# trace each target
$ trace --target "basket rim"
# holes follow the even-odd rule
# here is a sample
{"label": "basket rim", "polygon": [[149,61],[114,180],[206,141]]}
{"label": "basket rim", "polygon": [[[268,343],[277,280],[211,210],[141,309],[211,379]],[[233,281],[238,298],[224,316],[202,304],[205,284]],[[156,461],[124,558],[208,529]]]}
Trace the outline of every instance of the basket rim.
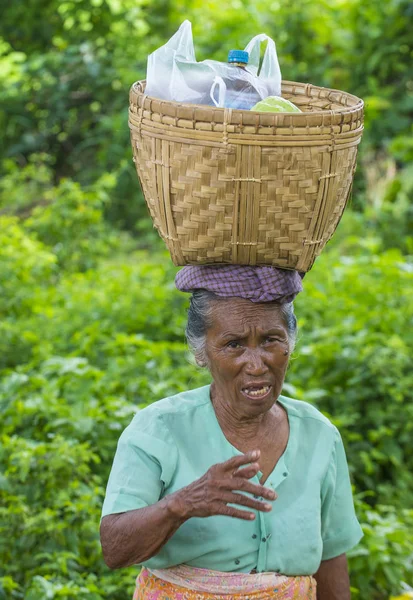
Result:
{"label": "basket rim", "polygon": [[[342,90],[314,85],[310,83],[306,83],[286,80],[282,80],[282,86],[290,86],[305,89],[308,93],[312,90],[320,92],[327,92],[328,94],[339,94],[354,102],[352,106],[344,105],[340,108],[311,111],[303,111],[299,113],[293,112],[284,112],[275,113],[236,109],[230,109],[234,114],[245,113],[252,115],[277,117],[277,115],[283,116],[288,115],[289,118],[296,118],[305,115],[318,116],[323,117],[327,115],[339,115],[353,113],[364,110],[364,101],[360,98],[348,92]],[[190,108],[207,109],[223,113],[229,109],[202,104],[186,103],[157,98],[153,96],[145,95],[144,90],[140,89],[146,85],[146,79],[134,81],[130,89],[130,94],[134,93],[145,101],[163,103],[186,109]],[[306,93],[306,97],[312,97],[311,94]]]}

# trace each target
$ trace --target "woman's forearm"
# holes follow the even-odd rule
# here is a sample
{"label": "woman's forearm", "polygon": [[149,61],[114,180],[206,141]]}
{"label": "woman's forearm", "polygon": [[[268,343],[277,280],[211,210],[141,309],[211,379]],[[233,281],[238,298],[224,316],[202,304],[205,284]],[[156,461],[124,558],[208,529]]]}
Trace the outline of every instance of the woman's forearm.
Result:
{"label": "woman's forearm", "polygon": [[166,497],[154,504],[147,507],[118,514],[107,515],[102,520],[100,530],[101,542],[104,559],[108,567],[115,569],[141,563],[155,555],[188,518],[175,509],[175,502],[180,499],[174,497],[177,493]]}

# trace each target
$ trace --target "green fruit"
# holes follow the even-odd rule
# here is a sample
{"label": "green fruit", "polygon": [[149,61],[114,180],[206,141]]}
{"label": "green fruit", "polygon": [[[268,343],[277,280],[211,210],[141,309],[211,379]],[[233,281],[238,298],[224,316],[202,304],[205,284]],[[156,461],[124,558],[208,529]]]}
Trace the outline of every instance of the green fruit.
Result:
{"label": "green fruit", "polygon": [[253,107],[250,109],[251,111],[266,112],[303,112],[291,102],[281,97],[275,96],[270,96],[259,102]]}

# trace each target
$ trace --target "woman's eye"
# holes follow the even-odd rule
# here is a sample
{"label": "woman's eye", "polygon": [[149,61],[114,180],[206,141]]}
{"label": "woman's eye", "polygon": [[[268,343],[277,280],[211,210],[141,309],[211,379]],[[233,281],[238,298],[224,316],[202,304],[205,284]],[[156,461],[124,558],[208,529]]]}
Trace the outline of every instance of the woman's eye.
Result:
{"label": "woman's eye", "polygon": [[276,343],[282,341],[278,338],[272,337],[267,337],[265,341],[268,343]]}
{"label": "woman's eye", "polygon": [[234,340],[229,342],[228,341],[227,347],[232,348],[236,348],[240,347],[240,345],[238,341]]}

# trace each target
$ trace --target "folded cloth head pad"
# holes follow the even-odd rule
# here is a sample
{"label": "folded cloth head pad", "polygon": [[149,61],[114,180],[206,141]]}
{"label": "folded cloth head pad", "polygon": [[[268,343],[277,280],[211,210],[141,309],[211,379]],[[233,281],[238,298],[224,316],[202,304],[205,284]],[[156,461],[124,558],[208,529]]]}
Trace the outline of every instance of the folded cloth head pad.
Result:
{"label": "folded cloth head pad", "polygon": [[291,302],[302,289],[302,279],[303,275],[296,271],[281,269],[269,266],[261,266],[221,265],[219,266],[186,266],[177,273],[175,281],[176,286],[180,291],[189,292],[199,289],[204,289],[212,292],[221,297],[239,297],[255,302],[277,302],[281,304]]}

